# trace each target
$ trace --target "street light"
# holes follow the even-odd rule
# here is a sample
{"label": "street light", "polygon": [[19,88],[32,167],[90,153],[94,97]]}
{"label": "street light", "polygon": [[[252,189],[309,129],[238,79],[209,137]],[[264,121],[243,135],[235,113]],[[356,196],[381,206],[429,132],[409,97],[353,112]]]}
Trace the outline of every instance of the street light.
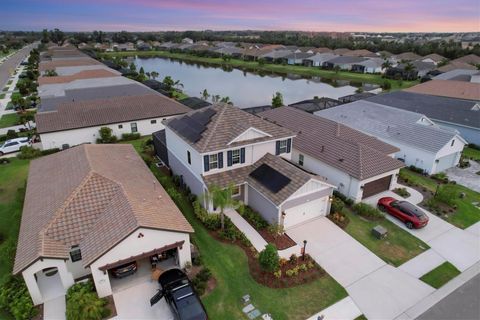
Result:
{"label": "street light", "polygon": [[304,262],[305,258],[305,252],[306,248],[307,240],[304,240],[303,243],[304,245],[302,255],[302,259]]}

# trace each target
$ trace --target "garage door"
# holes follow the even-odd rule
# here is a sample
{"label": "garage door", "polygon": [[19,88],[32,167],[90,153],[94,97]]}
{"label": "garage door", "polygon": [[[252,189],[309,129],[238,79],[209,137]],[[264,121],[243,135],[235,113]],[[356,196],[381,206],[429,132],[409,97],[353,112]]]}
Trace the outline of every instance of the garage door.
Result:
{"label": "garage door", "polygon": [[310,201],[298,206],[285,210],[284,227],[286,229],[290,227],[315,218],[326,215],[326,211],[327,203],[326,197]]}
{"label": "garage door", "polygon": [[391,179],[392,176],[386,176],[388,177],[381,178],[365,184],[363,190],[363,194],[362,199],[365,198],[369,197],[384,191],[389,190]]}

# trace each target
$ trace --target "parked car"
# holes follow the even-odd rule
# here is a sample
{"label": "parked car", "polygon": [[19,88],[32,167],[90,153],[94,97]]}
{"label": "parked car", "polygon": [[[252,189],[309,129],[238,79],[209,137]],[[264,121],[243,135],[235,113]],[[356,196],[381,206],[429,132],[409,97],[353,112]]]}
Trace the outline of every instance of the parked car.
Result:
{"label": "parked car", "polygon": [[401,201],[396,199],[392,197],[384,197],[378,200],[378,208],[382,211],[384,211],[393,216],[404,222],[407,228],[411,229],[416,228],[416,229],[424,227],[428,224],[429,219],[427,215],[420,209],[416,206],[406,201]]}
{"label": "parked car", "polygon": [[1,145],[0,146],[0,156],[1,156],[7,153],[15,152],[19,151],[21,147],[25,146],[29,146],[31,144],[30,139],[26,137],[21,137],[23,138],[19,138],[11,139],[6,141]]}
{"label": "parked car", "polygon": [[132,262],[122,265],[111,270],[112,275],[116,278],[121,278],[134,274],[137,270],[137,264],[135,260],[134,262]]}
{"label": "parked car", "polygon": [[199,298],[195,292],[191,283],[185,273],[179,269],[170,269],[161,274],[158,281],[161,287],[161,288],[157,294],[151,298],[150,302],[152,306],[158,302],[164,297],[171,308],[177,320],[207,320],[208,318],[206,311]]}

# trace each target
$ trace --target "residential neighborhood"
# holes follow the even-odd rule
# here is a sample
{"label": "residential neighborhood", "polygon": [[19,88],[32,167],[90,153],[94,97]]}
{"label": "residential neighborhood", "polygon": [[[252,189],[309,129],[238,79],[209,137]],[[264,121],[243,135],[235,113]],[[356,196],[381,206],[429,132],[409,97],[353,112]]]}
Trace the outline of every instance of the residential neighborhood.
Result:
{"label": "residential neighborhood", "polygon": [[[116,3],[117,9],[99,2],[27,4],[35,11],[34,18],[18,4],[6,3],[0,21],[0,318],[8,320],[238,319],[377,320],[467,320],[480,318],[480,189],[480,37],[472,22],[478,15],[465,13],[465,3],[438,8],[434,19],[421,5],[410,4],[408,18],[405,4],[366,3],[359,12],[344,4],[277,3],[274,8],[264,3],[220,3],[210,0],[201,3]],[[256,7],[267,13],[259,15],[244,10]],[[396,27],[386,18],[395,9]],[[311,23],[307,11],[323,17]],[[359,17],[374,18],[379,17],[375,26]],[[87,11],[90,24],[79,18]],[[71,21],[51,17],[63,14]],[[9,17],[16,14],[22,22]]]}

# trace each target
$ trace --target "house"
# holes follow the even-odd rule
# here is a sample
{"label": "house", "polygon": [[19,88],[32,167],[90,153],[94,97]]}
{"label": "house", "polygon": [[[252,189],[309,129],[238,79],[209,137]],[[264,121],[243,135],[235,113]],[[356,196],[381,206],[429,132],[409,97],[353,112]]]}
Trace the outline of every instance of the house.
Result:
{"label": "house", "polygon": [[409,70],[406,70],[406,68],[407,64],[400,64],[395,67],[390,67],[386,69],[384,73],[386,78],[400,80],[400,79],[407,80],[414,80],[418,78],[418,72],[415,67],[411,67],[413,68]]}
{"label": "house", "polygon": [[405,91],[430,95],[441,96],[455,98],[460,99],[480,101],[480,83],[450,80],[434,80],[419,84],[415,86],[405,89]]}
{"label": "house", "polygon": [[301,52],[294,52],[284,57],[283,59],[286,59],[288,64],[291,65],[295,65],[302,64],[304,60],[304,59],[308,59],[308,58],[313,56],[315,54],[306,52],[305,53]]}
{"label": "house", "polygon": [[307,58],[303,59],[303,64],[306,66],[320,67],[324,64],[322,63],[339,56],[330,52],[327,52],[323,53],[318,53],[314,55]]}
{"label": "house", "polygon": [[132,278],[116,279],[111,274],[111,269],[136,260],[139,267],[147,274],[152,271],[149,257],[163,253],[168,259],[160,263],[160,268],[183,267],[191,261],[189,235],[194,231],[166,192],[159,183],[152,184],[156,179],[130,144],[113,145],[82,145],[31,161],[13,272],[22,275],[34,304],[37,305],[66,294],[67,289],[77,281],[84,279],[88,276],[92,277],[99,297],[105,297],[125,286]]}
{"label": "house", "polygon": [[370,92],[358,92],[360,93],[356,93],[349,95],[343,96],[338,98],[338,100],[341,104],[348,103],[360,100],[363,100],[373,96],[375,96],[375,94]]}
{"label": "house", "polygon": [[472,49],[476,46],[480,46],[480,37],[476,36],[478,37],[468,38],[462,39],[461,44],[462,49]]}
{"label": "house", "polygon": [[460,69],[463,70],[477,70],[477,69],[474,65],[470,64],[461,61],[457,61],[453,60],[455,61],[451,61],[447,64],[436,69],[441,72],[447,72]]}
{"label": "house", "polygon": [[271,105],[262,105],[260,106],[256,106],[252,107],[242,108],[242,111],[244,111],[255,115],[256,114],[260,112],[261,112],[273,109]]}
{"label": "house", "polygon": [[409,166],[415,166],[430,174],[441,172],[458,164],[466,141],[455,131],[440,127],[423,114],[399,109],[363,100],[358,101],[317,112],[316,115],[338,122],[377,138],[400,149],[395,154],[395,158],[399,159]]}
{"label": "house", "polygon": [[454,70],[447,71],[443,73],[441,73],[432,78],[432,80],[451,80],[458,81],[473,82],[471,78],[479,74],[480,74],[480,71],[475,69],[452,69]]}
{"label": "house", "polygon": [[336,48],[338,49],[334,49],[332,52],[337,55],[344,55],[353,50],[346,48]]}
{"label": "house", "polygon": [[323,67],[327,68],[328,69],[332,69],[336,67],[338,67],[342,70],[351,70],[353,65],[364,61],[368,59],[360,57],[339,56],[334,58],[330,59],[323,63]]}
{"label": "house", "polygon": [[468,64],[475,65],[480,64],[480,57],[474,54],[470,54],[465,56],[452,60],[452,62],[460,62]]}
{"label": "house", "polygon": [[158,93],[152,93],[138,96],[120,96],[109,98],[61,103],[55,111],[38,113],[35,117],[38,132],[43,149],[64,148],[85,143],[95,143],[99,137],[99,128],[106,127],[111,129],[114,136],[121,138],[122,134],[135,133],[142,135],[149,135],[156,131],[163,129],[162,120],[191,111],[187,107]]}
{"label": "house", "polygon": [[291,107],[296,108],[302,110],[306,112],[313,113],[320,110],[337,106],[340,102],[338,100],[326,97],[320,97],[322,98],[315,97],[314,99],[310,99],[297,102],[289,105]]}
{"label": "house", "polygon": [[437,65],[442,62],[447,60],[446,58],[438,54],[434,53],[427,55],[420,59],[422,60],[419,61],[431,63]]}
{"label": "house", "polygon": [[384,64],[384,60],[380,58],[368,58],[367,60],[361,61],[352,65],[352,71],[363,73],[381,73],[383,69],[382,65]]}
{"label": "house", "polygon": [[365,49],[357,49],[359,50],[354,50],[347,52],[346,51],[343,55],[347,56],[358,57],[366,57],[373,58],[378,57],[377,54]]}
{"label": "house", "polygon": [[[165,141],[160,143],[166,147],[168,156],[167,163],[174,174],[179,176],[181,182],[186,184],[195,195],[206,194],[211,186],[216,185],[222,187],[233,183],[235,198],[245,203],[261,214],[269,223],[282,225],[287,228],[311,219],[328,214],[333,187],[320,177],[307,172],[290,162],[292,151],[292,140],[295,135],[292,131],[226,104],[220,104],[193,111],[182,116],[165,121]],[[204,206],[211,211],[216,210],[206,200]],[[156,152],[161,157],[165,152]],[[154,134],[160,138],[161,134]]]}
{"label": "house", "polygon": [[244,50],[244,49],[236,47],[222,47],[214,51],[217,53],[218,53],[223,56],[225,55],[227,56],[231,56],[234,58],[241,58],[243,54]]}
{"label": "house", "polygon": [[212,104],[207,101],[196,97],[188,97],[177,101],[193,110],[195,110],[203,108],[211,105]]}
{"label": "house", "polygon": [[327,182],[336,186],[340,192],[357,202],[362,199],[379,193],[394,188],[399,170],[405,164],[393,158],[393,154],[399,150],[397,148],[342,124],[290,107],[283,107],[260,113],[258,116],[295,131],[297,135],[293,141],[293,147],[292,160],[308,171],[327,177]]}
{"label": "house", "polygon": [[184,37],[181,41],[182,43],[187,44],[193,44],[194,42],[193,40],[187,37],[185,39]]}
{"label": "house", "polygon": [[274,50],[270,52],[264,54],[259,57],[264,59],[268,62],[280,62],[287,61],[286,57],[292,54],[292,51],[287,49],[281,49],[277,50]]}
{"label": "house", "polygon": [[108,68],[101,68],[94,70],[84,70],[70,75],[56,76],[40,76],[37,80],[38,84],[40,87],[44,85],[68,83],[77,80],[99,78],[109,78],[122,75],[118,71]]}
{"label": "house", "polygon": [[394,57],[398,62],[415,61],[422,59],[422,57],[412,52],[406,52],[399,54],[394,56]]}
{"label": "house", "polygon": [[480,101],[458,99],[400,91],[396,91],[390,93],[382,94],[366,99],[372,102],[426,115],[430,119],[439,126],[457,130],[464,139],[468,142],[480,145]]}

